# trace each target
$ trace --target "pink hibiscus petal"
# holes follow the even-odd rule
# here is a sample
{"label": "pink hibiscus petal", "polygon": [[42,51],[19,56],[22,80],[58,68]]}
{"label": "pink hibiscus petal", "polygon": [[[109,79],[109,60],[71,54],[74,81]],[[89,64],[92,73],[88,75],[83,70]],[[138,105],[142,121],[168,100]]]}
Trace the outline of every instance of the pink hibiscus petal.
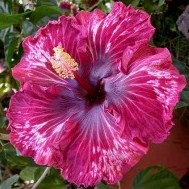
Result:
{"label": "pink hibiscus petal", "polygon": [[[86,35],[87,46],[86,48],[87,52],[91,54],[91,64],[97,64],[91,71],[92,71],[91,75],[94,74],[94,77],[103,77],[106,69],[107,73],[111,72],[111,62],[114,64],[120,61],[121,58],[126,47],[130,46],[132,47],[136,45],[145,43],[149,41],[154,33],[154,29],[150,22],[150,16],[146,13],[142,11],[135,10],[130,6],[126,7],[123,3],[119,2],[115,3],[111,11],[107,16],[99,10],[95,10],[90,14],[83,12],[79,13],[76,17],[83,26],[83,30]],[[84,75],[90,69],[85,65],[85,70]]]}
{"label": "pink hibiscus petal", "polygon": [[47,26],[40,29],[34,37],[30,36],[26,38],[23,42],[23,46],[25,53],[19,64],[16,65],[12,70],[14,78],[15,78],[22,83],[29,81],[34,84],[38,84],[42,86],[48,86],[55,83],[59,85],[67,85],[68,81],[61,78],[57,74],[52,67],[51,62],[50,64],[50,59],[53,54],[53,48],[61,44],[65,51],[69,53],[72,58],[76,58],[77,55],[75,50],[77,45],[78,40],[79,30],[75,26],[75,19],[62,16],[58,21],[50,21]]}
{"label": "pink hibiscus petal", "polygon": [[147,144],[142,144],[141,146],[140,140],[132,139],[134,140],[127,140],[125,136],[122,136],[121,130],[123,125],[120,125],[116,117],[117,116],[113,117],[104,107],[100,105],[101,106],[95,106],[91,108],[86,111],[83,111],[71,118],[66,124],[62,138],[58,143],[54,154],[56,161],[55,167],[61,169],[62,174],[64,178],[68,180],[69,182],[74,183],[78,186],[83,185],[86,187],[90,186],[94,186],[102,180],[106,181],[109,184],[113,184],[119,181],[123,176],[123,174],[139,161],[142,156],[147,152],[148,148]]}
{"label": "pink hibiscus petal", "polygon": [[179,99],[178,93],[184,88],[186,82],[184,76],[179,75],[178,71],[172,66],[170,54],[167,49],[156,48],[145,45],[141,49],[141,47],[134,53],[127,66],[127,75],[120,73],[116,76],[104,79],[105,92],[107,92],[108,106],[113,110],[112,114],[122,115],[120,119],[125,123],[124,132],[132,138],[136,136],[143,141],[150,141],[158,143],[163,141],[169,133],[169,129],[174,125],[171,121],[173,109]]}
{"label": "pink hibiscus petal", "polygon": [[67,120],[69,120],[69,117],[80,111],[80,108],[82,108],[83,104],[80,99],[76,98],[73,90],[71,91],[68,89],[60,87],[53,87],[46,89],[36,86],[24,86],[24,90],[21,90],[14,95],[11,99],[10,106],[8,111],[7,116],[9,120],[9,128],[11,131],[10,136],[10,140],[13,145],[24,155],[33,157],[36,163],[46,165],[52,165],[53,161],[53,149],[52,145],[56,142],[62,137],[64,125]]}

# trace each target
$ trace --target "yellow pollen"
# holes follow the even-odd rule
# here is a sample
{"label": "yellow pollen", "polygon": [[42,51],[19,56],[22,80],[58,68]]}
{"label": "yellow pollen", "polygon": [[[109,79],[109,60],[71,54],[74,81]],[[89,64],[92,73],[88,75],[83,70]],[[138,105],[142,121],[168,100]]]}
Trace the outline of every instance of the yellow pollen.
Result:
{"label": "yellow pollen", "polygon": [[54,70],[55,70],[58,75],[64,79],[69,78],[73,79],[75,78],[73,72],[79,70],[78,64],[69,54],[65,52],[61,45],[57,45],[59,46],[53,48],[54,54],[51,58],[50,61]]}

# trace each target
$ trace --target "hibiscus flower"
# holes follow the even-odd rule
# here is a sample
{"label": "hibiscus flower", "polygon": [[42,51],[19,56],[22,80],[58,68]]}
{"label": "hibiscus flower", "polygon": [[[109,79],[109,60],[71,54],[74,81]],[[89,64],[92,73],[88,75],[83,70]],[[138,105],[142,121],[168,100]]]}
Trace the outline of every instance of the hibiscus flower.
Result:
{"label": "hibiscus flower", "polygon": [[60,17],[58,21],[51,21],[44,27],[39,29],[35,36],[29,36],[23,41],[24,55],[20,62],[12,69],[13,77],[19,81],[21,85],[20,90],[11,98],[10,105],[7,115],[9,120],[10,140],[16,149],[20,151],[22,155],[32,157],[37,164],[51,166],[61,170],[63,177],[75,185],[93,186],[103,180],[110,184],[118,182],[129,169],[136,164],[147,151],[149,142],[160,143],[167,137],[173,124],[171,120],[173,109],[179,99],[179,93],[185,86],[185,78],[179,74],[172,64],[170,53],[166,48],[159,48],[153,47],[148,44],[154,32],[149,15],[143,11],[135,10],[130,6],[127,7],[120,2],[116,2],[108,15],[97,9],[92,12],[82,11],[74,17]]}

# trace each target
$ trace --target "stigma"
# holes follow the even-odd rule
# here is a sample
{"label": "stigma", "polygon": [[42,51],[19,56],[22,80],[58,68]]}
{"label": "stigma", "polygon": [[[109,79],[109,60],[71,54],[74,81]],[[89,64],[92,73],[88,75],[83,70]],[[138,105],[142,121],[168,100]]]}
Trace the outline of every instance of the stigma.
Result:
{"label": "stigma", "polygon": [[58,75],[64,79],[68,79],[69,78],[74,79],[75,77],[75,71],[79,70],[78,63],[67,53],[63,49],[61,44],[57,45],[59,46],[53,48],[54,54],[50,59],[50,61],[54,70],[55,70]]}

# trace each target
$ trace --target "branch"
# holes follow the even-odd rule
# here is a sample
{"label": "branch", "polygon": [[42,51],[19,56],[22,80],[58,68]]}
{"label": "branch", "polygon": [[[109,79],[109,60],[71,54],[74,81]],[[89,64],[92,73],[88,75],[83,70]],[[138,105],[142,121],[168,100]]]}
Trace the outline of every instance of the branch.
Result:
{"label": "branch", "polygon": [[90,7],[89,7],[88,11],[91,11],[95,8],[102,2],[103,2],[103,0],[99,0],[99,1]]}
{"label": "branch", "polygon": [[50,167],[47,167],[43,173],[38,180],[33,186],[31,189],[37,189],[37,188],[42,181],[46,176],[50,170]]}
{"label": "branch", "polygon": [[118,185],[118,189],[121,189],[121,184],[119,180]]}
{"label": "branch", "polygon": [[0,133],[0,140],[4,140],[9,141],[9,135],[7,134]]}

